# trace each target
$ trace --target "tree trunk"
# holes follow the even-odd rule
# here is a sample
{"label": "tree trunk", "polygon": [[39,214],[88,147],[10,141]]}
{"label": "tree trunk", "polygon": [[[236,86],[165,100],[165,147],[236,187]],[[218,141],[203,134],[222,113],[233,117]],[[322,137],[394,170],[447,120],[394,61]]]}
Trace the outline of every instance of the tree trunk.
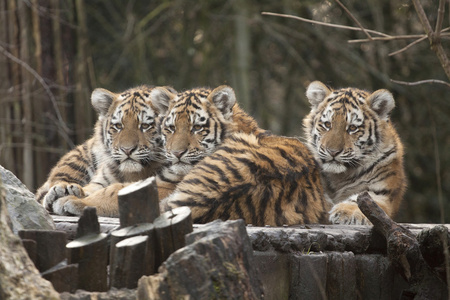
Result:
{"label": "tree trunk", "polygon": [[[23,175],[22,180],[29,189],[33,189],[34,185],[33,149],[33,130],[31,124],[33,120],[32,114],[31,91],[31,82],[30,73],[23,68],[21,68],[22,76],[21,97],[22,101],[23,115],[22,121],[23,125],[23,160]],[[28,9],[26,5],[23,1],[20,1],[18,6],[20,31],[20,60],[30,65],[29,44],[29,34]]]}
{"label": "tree trunk", "polygon": [[235,24],[235,31],[236,35],[235,44],[235,53],[236,57],[234,62],[235,66],[235,85],[237,93],[237,98],[241,107],[246,111],[251,110],[250,95],[250,76],[249,76],[251,56],[250,49],[250,31],[248,23],[248,1],[235,1],[235,8],[236,15]]}
{"label": "tree trunk", "polygon": [[[14,170],[12,144],[12,138],[10,134],[11,130],[11,123],[12,121],[10,113],[10,104],[8,103],[11,95],[7,94],[0,98],[0,104],[2,108],[0,111],[0,133],[0,140],[2,145],[0,147],[0,161],[2,161],[4,167],[10,170]],[[11,81],[10,70],[8,60],[4,55],[0,54],[0,64],[1,68],[0,75],[0,89],[5,91],[11,88]],[[0,40],[4,41],[9,44],[8,39],[9,22],[7,13],[8,9],[7,0],[0,0],[0,11],[5,13],[0,18]]]}
{"label": "tree trunk", "polygon": [[92,121],[92,109],[90,103],[90,93],[91,87],[88,74],[88,57],[86,49],[88,43],[86,22],[85,15],[84,0],[74,2],[77,15],[77,51],[75,84],[76,88],[75,95],[75,119],[76,141],[78,143],[84,142],[91,133]]}

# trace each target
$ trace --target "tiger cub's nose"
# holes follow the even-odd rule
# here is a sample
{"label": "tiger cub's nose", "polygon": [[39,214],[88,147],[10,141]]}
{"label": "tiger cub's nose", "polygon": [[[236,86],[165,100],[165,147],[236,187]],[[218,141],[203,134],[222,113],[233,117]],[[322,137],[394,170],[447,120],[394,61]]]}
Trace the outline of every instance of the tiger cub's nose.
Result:
{"label": "tiger cub's nose", "polygon": [[183,154],[187,152],[187,150],[173,150],[172,153],[175,157],[180,158],[181,158]]}
{"label": "tiger cub's nose", "polygon": [[343,151],[341,150],[327,148],[328,153],[334,158],[335,157],[340,153]]}
{"label": "tiger cub's nose", "polygon": [[134,146],[130,147],[122,147],[120,148],[122,152],[126,154],[128,156],[130,156],[132,153],[136,148],[137,147]]}

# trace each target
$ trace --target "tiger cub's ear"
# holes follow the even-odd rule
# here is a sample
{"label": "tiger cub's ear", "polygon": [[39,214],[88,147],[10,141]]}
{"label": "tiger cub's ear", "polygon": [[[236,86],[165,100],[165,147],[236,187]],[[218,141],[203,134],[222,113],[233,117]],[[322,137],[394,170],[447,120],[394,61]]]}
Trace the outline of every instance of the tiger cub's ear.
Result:
{"label": "tiger cub's ear", "polygon": [[311,83],[310,83],[307,89],[306,94],[307,97],[313,108],[317,108],[320,103],[332,92],[326,85],[319,81],[315,81]]}
{"label": "tiger cub's ear", "polygon": [[91,97],[91,102],[95,110],[100,116],[104,116],[107,114],[110,107],[117,95],[105,89],[101,88],[97,88],[92,92]]}
{"label": "tiger cub's ear", "polygon": [[172,87],[168,86],[163,86],[165,87],[157,87],[153,88],[150,94],[151,103],[153,104],[158,111],[159,114],[165,114],[168,108],[171,101],[175,98],[177,93]]}
{"label": "tiger cub's ear", "polygon": [[395,106],[395,101],[392,94],[387,90],[383,89],[376,91],[369,96],[366,101],[369,106],[378,114],[380,118],[384,120],[388,120],[391,112]]}
{"label": "tiger cub's ear", "polygon": [[229,119],[232,115],[232,109],[236,101],[236,97],[233,89],[228,86],[222,85],[213,90],[208,97],[209,101],[210,101],[218,108],[225,118],[225,119]]}

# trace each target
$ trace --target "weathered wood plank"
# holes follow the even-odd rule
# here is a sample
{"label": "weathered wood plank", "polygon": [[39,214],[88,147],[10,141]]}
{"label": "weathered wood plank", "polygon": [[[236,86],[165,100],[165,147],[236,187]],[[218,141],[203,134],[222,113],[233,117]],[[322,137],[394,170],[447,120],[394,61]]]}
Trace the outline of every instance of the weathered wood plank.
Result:
{"label": "weathered wood plank", "polygon": [[[289,252],[306,250],[321,251],[351,251],[357,254],[369,251],[377,253],[386,253],[386,241],[381,234],[372,230],[374,226],[368,225],[329,225],[312,224],[308,225],[301,225],[281,227],[261,227],[247,226],[246,229],[252,243],[254,250],[261,251],[265,251],[276,250],[282,252]],[[52,216],[58,230],[65,230],[68,234],[68,240],[74,239],[73,230],[76,230],[78,217],[58,216]],[[119,218],[111,218],[99,217],[100,229],[102,233],[109,233],[119,227]],[[437,224],[415,224],[401,223],[400,225],[409,230],[416,236],[424,229],[428,229],[433,228]],[[194,231],[206,225],[201,224],[193,224]],[[450,230],[450,224],[444,224],[442,225]]]}

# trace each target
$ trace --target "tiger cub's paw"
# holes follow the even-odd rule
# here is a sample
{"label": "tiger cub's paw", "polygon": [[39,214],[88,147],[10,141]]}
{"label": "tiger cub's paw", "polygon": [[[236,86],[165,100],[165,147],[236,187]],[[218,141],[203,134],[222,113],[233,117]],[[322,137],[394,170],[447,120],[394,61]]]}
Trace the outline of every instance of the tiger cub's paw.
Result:
{"label": "tiger cub's paw", "polygon": [[78,199],[74,197],[65,197],[69,199],[67,199],[64,204],[63,209],[66,214],[75,215],[82,215],[84,208],[88,206],[80,199]]}
{"label": "tiger cub's paw", "polygon": [[53,208],[54,202],[61,198],[65,197],[69,195],[81,198],[85,196],[85,194],[82,187],[77,184],[61,183],[56,185],[52,186],[45,196],[43,201],[43,205],[48,211],[57,213]]}
{"label": "tiger cub's paw", "polygon": [[332,224],[355,225],[371,225],[371,223],[360,210],[355,200],[349,199],[334,205],[329,213],[329,219]]}

